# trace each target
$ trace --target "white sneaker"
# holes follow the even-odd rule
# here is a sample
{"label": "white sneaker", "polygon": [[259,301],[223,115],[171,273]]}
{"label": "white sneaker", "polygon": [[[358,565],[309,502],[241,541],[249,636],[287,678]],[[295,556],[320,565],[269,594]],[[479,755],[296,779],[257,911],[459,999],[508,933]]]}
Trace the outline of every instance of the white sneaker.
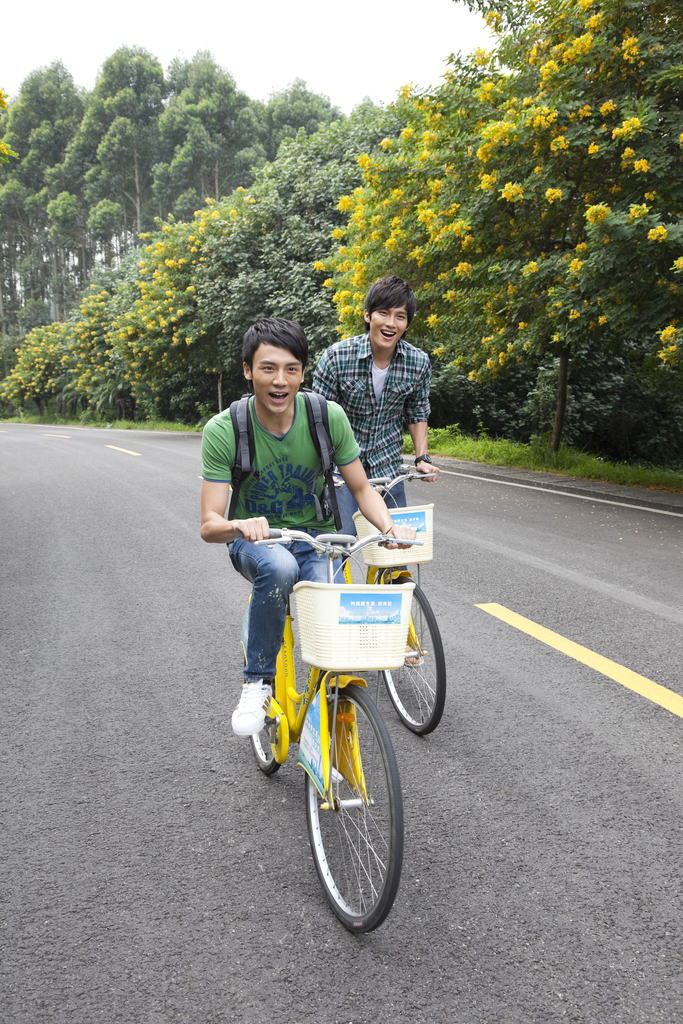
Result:
{"label": "white sneaker", "polygon": [[243,685],[240,700],[232,716],[232,730],[238,736],[250,736],[258,733],[263,729],[266,715],[269,709],[272,693],[271,684],[262,680],[255,682],[247,682]]}

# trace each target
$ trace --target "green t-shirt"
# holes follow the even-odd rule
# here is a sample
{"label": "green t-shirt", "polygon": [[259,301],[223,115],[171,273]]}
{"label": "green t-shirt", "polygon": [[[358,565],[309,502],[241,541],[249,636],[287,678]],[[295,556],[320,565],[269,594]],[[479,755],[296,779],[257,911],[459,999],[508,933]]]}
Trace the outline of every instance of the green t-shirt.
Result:
{"label": "green t-shirt", "polygon": [[[297,396],[294,421],[288,432],[281,439],[267,431],[258,421],[252,400],[249,407],[254,429],[255,465],[261,475],[257,478],[253,473],[241,481],[235,516],[238,520],[264,515],[273,528],[312,528],[322,532],[334,530],[333,518],[321,523],[317,520],[314,498],[309,492],[320,460],[309,431],[304,396],[300,392]],[[211,418],[204,428],[202,443],[202,472],[205,480],[229,483],[237,447],[229,409]],[[360,451],[346,414],[336,402],[328,401],[329,432],[335,449],[334,463],[343,466],[355,461]],[[321,474],[318,479],[317,492],[319,497],[324,487],[324,479]]]}

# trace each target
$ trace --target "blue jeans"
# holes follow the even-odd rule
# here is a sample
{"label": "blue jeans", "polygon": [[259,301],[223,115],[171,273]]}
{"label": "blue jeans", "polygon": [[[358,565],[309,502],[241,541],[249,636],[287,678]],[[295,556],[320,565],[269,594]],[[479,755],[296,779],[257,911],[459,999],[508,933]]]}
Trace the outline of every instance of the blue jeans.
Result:
{"label": "blue jeans", "polygon": [[[353,519],[353,514],[358,510],[358,506],[345,483],[341,488],[336,488],[336,495],[342,522],[342,528],[340,532],[344,534],[356,535],[356,528]],[[388,508],[406,507],[405,485],[403,481],[382,496]]]}
{"label": "blue jeans", "polygon": [[[275,678],[277,655],[282,642],[286,617],[287,600],[295,584],[301,580],[327,583],[327,558],[303,542],[294,542],[290,545],[256,546],[240,537],[231,543],[229,553],[234,568],[253,585],[251,600],[245,614],[242,637],[246,653],[245,682]],[[313,536],[322,531],[305,530]]]}

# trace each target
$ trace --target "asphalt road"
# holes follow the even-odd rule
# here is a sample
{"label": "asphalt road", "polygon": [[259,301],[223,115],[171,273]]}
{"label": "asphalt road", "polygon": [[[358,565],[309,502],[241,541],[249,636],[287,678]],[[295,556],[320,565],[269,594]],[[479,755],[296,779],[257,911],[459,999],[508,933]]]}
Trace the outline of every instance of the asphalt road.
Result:
{"label": "asphalt road", "polygon": [[200,438],[195,436],[0,424],[2,584],[1,596],[0,853],[0,1021],[4,1024],[127,1022],[134,1024],[372,1024],[448,1021],[457,1024],[682,1022],[683,719],[476,607],[494,601],[682,695],[683,517],[445,474],[435,488],[412,484],[415,500],[435,499],[436,556],[421,577],[443,628],[450,690],[441,727],[425,740],[410,735],[384,704],[402,775],[406,812],[406,850],[401,889],[386,925],[368,936],[349,935],[329,911],[312,864],[306,831],[302,771],[292,762],[270,781],[256,771],[247,743],[233,738],[228,724],[240,683],[239,627],[249,586],[233,572],[225,547],[202,544],[198,530]]}

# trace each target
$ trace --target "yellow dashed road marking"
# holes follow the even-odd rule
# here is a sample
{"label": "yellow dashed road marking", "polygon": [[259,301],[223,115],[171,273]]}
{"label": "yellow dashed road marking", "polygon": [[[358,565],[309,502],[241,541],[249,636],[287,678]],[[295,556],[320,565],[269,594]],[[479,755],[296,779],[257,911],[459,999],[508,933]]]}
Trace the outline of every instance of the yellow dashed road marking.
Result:
{"label": "yellow dashed road marking", "polygon": [[70,438],[70,435],[65,435],[48,433],[44,433],[43,436],[54,437],[66,438]]}
{"label": "yellow dashed road marking", "polygon": [[106,445],[106,447],[129,454],[135,456],[141,456],[141,453],[134,452],[117,446],[111,445]]}
{"label": "yellow dashed road marking", "polygon": [[553,648],[586,665],[664,708],[683,719],[683,697],[676,693],[603,656],[596,653],[496,603],[475,605],[479,608]]}

